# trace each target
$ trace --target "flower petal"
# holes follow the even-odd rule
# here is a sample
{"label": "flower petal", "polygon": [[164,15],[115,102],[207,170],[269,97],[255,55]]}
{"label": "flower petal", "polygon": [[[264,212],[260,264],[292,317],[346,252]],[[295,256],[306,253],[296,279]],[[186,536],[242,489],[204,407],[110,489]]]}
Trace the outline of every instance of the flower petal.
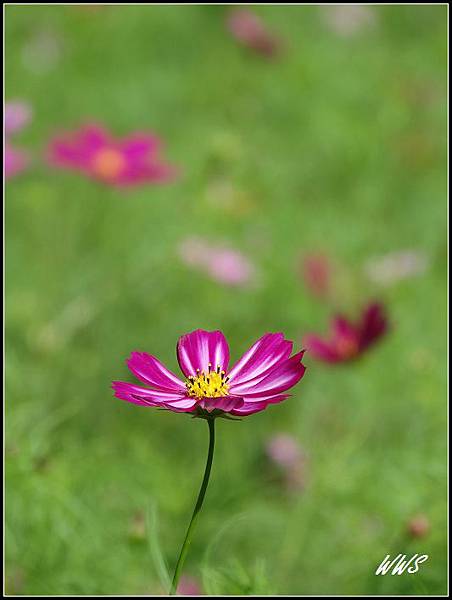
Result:
{"label": "flower petal", "polygon": [[198,403],[200,407],[210,412],[215,409],[221,410],[225,412],[230,412],[234,409],[239,408],[243,406],[244,402],[243,398],[235,396],[224,396],[220,397],[206,398],[201,399]]}
{"label": "flower petal", "polygon": [[111,384],[117,398],[140,405],[153,406],[160,406],[166,403],[172,403],[184,399],[183,394],[152,390],[124,382],[120,381],[115,381]]}
{"label": "flower petal", "polygon": [[227,371],[229,362],[229,349],[224,335],[219,331],[210,332],[199,329],[181,337],[178,342],[177,349],[177,356],[180,367],[185,376],[195,376],[198,369],[207,372],[209,363],[214,370],[219,365],[223,370]]}
{"label": "flower petal", "polygon": [[331,363],[339,362],[342,358],[334,346],[330,343],[325,341],[315,334],[309,334],[303,337],[303,344],[314,358]]}
{"label": "flower petal", "polygon": [[279,394],[294,386],[304,375],[306,368],[301,362],[304,354],[303,350],[286,360],[280,365],[270,370],[266,376],[243,394],[244,400],[249,401],[254,398],[257,401],[268,396]]}
{"label": "flower petal", "polygon": [[238,384],[243,384],[243,383],[261,375],[276,365],[282,360],[287,359],[292,351],[293,343],[284,339],[283,333],[267,333],[258,340],[255,343],[234,365],[228,375],[231,381],[231,385],[230,389],[234,388],[234,393],[240,393]]}
{"label": "flower petal", "polygon": [[175,412],[191,412],[196,408],[197,402],[195,399],[186,397],[181,399],[169,402],[164,402],[164,407]]}
{"label": "flower petal", "polygon": [[378,303],[370,304],[363,314],[361,327],[359,345],[361,351],[366,348],[373,342],[385,333],[388,325],[386,316],[382,305]]}
{"label": "flower petal", "polygon": [[161,146],[160,140],[155,136],[147,134],[137,133],[138,134],[133,134],[122,139],[118,146],[118,147],[125,156],[133,160],[142,157],[147,157],[150,155],[155,153]]}
{"label": "flower petal", "polygon": [[241,415],[244,416],[258,412],[263,410],[270,404],[282,402],[291,395],[276,395],[268,398],[264,400],[249,402],[244,402],[242,407],[235,408],[231,410],[231,414],[239,416]]}
{"label": "flower petal", "polygon": [[143,352],[132,352],[127,364],[130,370],[137,378],[158,390],[185,393],[185,384],[170,371],[157,359],[151,355]]}
{"label": "flower petal", "polygon": [[354,343],[356,341],[358,334],[357,328],[344,317],[339,315],[333,319],[332,326],[332,335],[333,339],[350,340],[350,343]]}

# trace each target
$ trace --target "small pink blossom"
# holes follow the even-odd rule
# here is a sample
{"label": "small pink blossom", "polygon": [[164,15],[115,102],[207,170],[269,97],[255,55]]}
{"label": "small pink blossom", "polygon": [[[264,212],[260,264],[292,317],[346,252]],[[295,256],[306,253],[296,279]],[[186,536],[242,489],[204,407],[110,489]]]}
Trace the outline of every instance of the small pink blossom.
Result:
{"label": "small pink blossom", "polygon": [[332,320],[329,336],[325,339],[316,334],[309,334],[305,336],[303,342],[310,354],[319,360],[329,363],[339,363],[355,359],[363,353],[387,332],[388,324],[384,308],[380,303],[372,303],[365,307],[358,322],[353,323],[342,315],[335,316]]}
{"label": "small pink blossom", "polygon": [[202,588],[198,580],[194,577],[187,575],[182,575],[179,582],[177,589],[178,595],[187,596],[194,596],[203,595]]}
{"label": "small pink blossom", "polygon": [[290,396],[287,392],[301,380],[306,369],[302,362],[304,350],[293,354],[293,342],[285,339],[283,333],[267,333],[257,340],[230,369],[229,362],[229,347],[223,334],[219,331],[207,331],[199,329],[180,337],[177,346],[177,358],[184,378],[180,379],[153,356],[143,352],[133,352],[127,362],[129,369],[146,387],[115,380],[112,385],[116,398],[142,406],[156,407],[177,412],[187,412],[199,417],[222,416],[226,415],[245,416],[261,411],[271,404],[280,403]]}
{"label": "small pink blossom", "polygon": [[32,114],[31,107],[27,103],[19,101],[15,101],[6,103],[4,109],[4,133],[5,137],[4,150],[4,173],[6,178],[16,175],[27,168],[29,161],[28,153],[23,150],[15,148],[10,142],[10,138],[11,134],[20,132],[30,121]]}
{"label": "small pink blossom", "polygon": [[280,467],[285,468],[289,468],[298,463],[301,458],[301,450],[296,439],[288,434],[279,434],[272,437],[266,444],[266,453],[270,460]]}
{"label": "small pink blossom", "polygon": [[276,435],[269,439],[265,447],[265,452],[269,460],[278,470],[282,478],[282,482],[288,490],[299,491],[305,487],[306,479],[306,456],[296,439],[292,435],[282,433]]}
{"label": "small pink blossom", "polygon": [[430,531],[430,522],[425,514],[418,514],[410,519],[407,525],[407,532],[411,537],[416,538],[422,538],[426,536]]}
{"label": "small pink blossom", "polygon": [[229,15],[227,19],[227,27],[229,31],[238,42],[254,51],[267,57],[273,57],[280,49],[281,44],[279,38],[267,30],[261,18],[249,10],[239,9],[235,9]]}
{"label": "small pink blossom", "polygon": [[30,122],[32,115],[30,104],[20,101],[12,101],[6,103],[4,109],[4,129],[5,137],[20,131]]}
{"label": "small pink blossom", "polygon": [[212,244],[201,238],[195,237],[191,237],[182,241],[179,247],[179,254],[182,261],[189,266],[198,269],[220,283],[231,286],[244,286],[250,283],[254,279],[256,274],[255,269],[251,262],[240,252],[226,246]]}
{"label": "small pink blossom", "polygon": [[321,253],[313,253],[307,254],[302,258],[302,275],[307,288],[315,297],[324,298],[328,296],[330,292],[331,280],[331,272],[332,270],[330,262],[327,256]]}
{"label": "small pink blossom", "polygon": [[132,186],[150,183],[162,183],[172,180],[176,175],[176,169],[161,160],[159,153],[161,149],[161,141],[153,135],[141,132],[130,135],[122,139],[117,139],[100,126],[94,125],[87,125],[74,132],[57,137],[50,142],[48,155],[49,161],[53,166],[64,169],[73,170],[109,185],[121,187]]}
{"label": "small pink blossom", "polygon": [[26,169],[29,161],[28,158],[28,154],[24,151],[13,148],[6,140],[5,142],[4,167],[5,177],[9,178],[17,174]]}

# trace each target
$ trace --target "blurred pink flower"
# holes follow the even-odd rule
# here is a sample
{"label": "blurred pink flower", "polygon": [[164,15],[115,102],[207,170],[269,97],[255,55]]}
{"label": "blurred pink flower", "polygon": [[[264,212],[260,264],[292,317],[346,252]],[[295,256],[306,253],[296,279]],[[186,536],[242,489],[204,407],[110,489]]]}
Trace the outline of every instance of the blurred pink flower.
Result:
{"label": "blurred pink flower", "polygon": [[265,56],[270,57],[274,56],[279,50],[281,45],[280,40],[273,34],[268,32],[261,18],[249,10],[239,9],[235,9],[228,14],[227,23],[227,27],[229,31],[238,42],[247,47]]}
{"label": "blurred pink flower", "polygon": [[5,177],[8,178],[13,176],[21,172],[27,167],[28,163],[28,154],[23,151],[14,148],[5,140],[4,169]]}
{"label": "blurred pink flower", "polygon": [[202,589],[199,581],[195,578],[191,576],[186,575],[182,575],[179,582],[177,590],[178,595],[189,596],[194,596],[203,595]]}
{"label": "blurred pink flower", "polygon": [[306,457],[297,440],[292,435],[282,433],[276,435],[269,439],[265,447],[265,452],[267,457],[274,466],[279,470],[283,477],[283,483],[289,490],[298,491],[302,490],[305,486],[306,480]]}
{"label": "blurred pink flower", "polygon": [[283,434],[278,434],[269,439],[265,447],[266,453],[270,460],[278,466],[284,468],[288,468],[294,466],[301,458],[301,450],[298,443],[294,437],[288,434],[281,433]]}
{"label": "blurred pink flower", "polygon": [[149,183],[162,183],[173,179],[177,173],[175,168],[162,161],[158,155],[161,145],[160,140],[153,135],[145,133],[137,133],[129,135],[121,140],[113,138],[105,129],[96,125],[87,125],[72,133],[57,137],[50,142],[48,156],[49,161],[53,166],[64,169],[74,170],[108,185],[122,187],[138,185]]}
{"label": "blurred pink flower", "polygon": [[406,250],[404,251],[394,252],[369,260],[365,266],[365,271],[369,279],[377,284],[388,285],[395,283],[403,279],[417,276],[425,272],[428,266],[428,260],[425,254],[420,251],[412,250]]}
{"label": "blurred pink flower", "polygon": [[32,114],[31,108],[29,104],[21,101],[12,101],[6,103],[4,109],[4,130],[5,136],[9,136],[10,134],[21,130],[30,122]]}
{"label": "blurred pink flower", "polygon": [[320,298],[328,296],[330,291],[331,267],[328,257],[326,255],[319,253],[312,253],[304,256],[302,260],[302,275],[306,286],[312,294]]}
{"label": "blurred pink flower", "polygon": [[303,342],[310,354],[319,360],[329,363],[336,363],[348,361],[356,358],[377,341],[387,330],[388,324],[383,306],[378,303],[371,303],[363,310],[360,320],[356,323],[351,322],[340,314],[332,319],[330,336],[326,340],[315,334],[309,334],[305,336]]}
{"label": "blurred pink flower", "polygon": [[409,520],[407,527],[407,532],[411,537],[416,538],[423,538],[429,533],[430,529],[430,522],[426,515],[422,514],[418,514]]}
{"label": "blurred pink flower", "polygon": [[25,169],[28,164],[28,154],[24,151],[13,147],[10,143],[9,138],[12,133],[18,133],[28,124],[31,119],[32,113],[30,105],[24,102],[18,101],[6,103],[4,107],[4,134],[5,138],[4,149],[4,173],[6,178],[12,177]]}
{"label": "blurred pink flower", "polygon": [[372,26],[376,23],[376,15],[374,10],[369,6],[354,4],[356,5],[332,5],[321,7],[326,25],[335,33],[344,37],[348,37],[365,30]]}
{"label": "blurred pink flower", "polygon": [[213,279],[223,284],[233,286],[244,286],[250,283],[255,277],[255,269],[251,262],[239,251],[224,246],[211,244],[202,238],[195,237],[191,237],[182,241],[179,247],[179,255],[182,261],[189,266],[204,272]]}

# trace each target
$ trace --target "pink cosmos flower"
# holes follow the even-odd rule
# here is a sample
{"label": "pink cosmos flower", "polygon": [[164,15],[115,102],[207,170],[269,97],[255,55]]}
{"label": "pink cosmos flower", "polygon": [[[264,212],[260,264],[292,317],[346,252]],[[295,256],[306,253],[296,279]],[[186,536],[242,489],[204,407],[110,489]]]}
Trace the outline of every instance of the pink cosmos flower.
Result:
{"label": "pink cosmos flower", "polygon": [[28,163],[28,154],[24,151],[13,148],[6,140],[5,143],[4,167],[5,177],[8,178],[13,176],[21,172],[27,167]]}
{"label": "pink cosmos flower", "polygon": [[6,103],[4,109],[4,133],[5,137],[4,168],[5,177],[9,178],[23,171],[27,166],[29,161],[28,154],[24,151],[13,147],[9,141],[9,137],[12,133],[16,133],[22,130],[30,121],[32,112],[30,106],[24,102],[17,101]]}
{"label": "pink cosmos flower", "polygon": [[411,537],[416,538],[423,538],[429,533],[430,529],[430,522],[426,515],[422,514],[419,514],[410,519],[407,525],[407,532]]}
{"label": "pink cosmos flower", "polygon": [[268,57],[274,56],[280,48],[280,40],[274,35],[268,32],[262,20],[256,15],[249,10],[235,9],[229,15],[227,21],[227,28],[236,40],[243,45],[259,53]]}
{"label": "pink cosmos flower", "polygon": [[162,183],[173,179],[176,174],[176,169],[162,161],[158,155],[161,145],[160,141],[155,136],[144,133],[136,133],[126,137],[121,140],[113,138],[105,129],[96,125],[86,125],[77,131],[57,137],[49,144],[49,162],[55,167],[77,171],[106,184],[121,187],[137,185],[148,183]]}
{"label": "pink cosmos flower", "polygon": [[300,447],[294,437],[287,434],[279,434],[274,436],[267,442],[265,450],[267,455],[273,463],[280,467],[286,469],[291,467],[298,463],[302,456]]}
{"label": "pink cosmos flower", "polygon": [[331,265],[326,255],[319,253],[312,253],[304,256],[302,260],[302,275],[307,288],[312,292],[312,294],[320,298],[325,298],[330,293],[331,277]]}
{"label": "pink cosmos flower", "polygon": [[6,102],[4,109],[4,130],[5,136],[9,136],[12,133],[20,131],[28,124],[31,119],[32,112],[30,107],[27,103],[19,101],[12,102]]}
{"label": "pink cosmos flower", "polygon": [[304,343],[315,358],[330,363],[337,363],[355,359],[380,338],[387,330],[387,320],[383,306],[378,303],[372,303],[365,308],[360,319],[357,323],[353,323],[341,315],[334,317],[332,322],[330,335],[328,339],[324,339],[312,333],[304,337]]}
{"label": "pink cosmos flower", "polygon": [[296,439],[292,435],[282,433],[274,436],[269,439],[265,447],[265,452],[269,460],[278,470],[282,476],[282,481],[288,490],[295,491],[300,491],[305,487],[306,481],[306,456]]}
{"label": "pink cosmos flower", "polygon": [[226,246],[218,245],[214,245],[198,237],[191,237],[182,241],[179,247],[179,254],[182,261],[189,266],[196,268],[204,272],[213,279],[225,285],[234,286],[245,286],[255,279],[256,272],[254,267],[244,254]]}
{"label": "pink cosmos flower", "polygon": [[187,596],[197,596],[202,595],[202,589],[197,579],[191,576],[186,575],[182,575],[178,585],[177,591],[178,595]]}
{"label": "pink cosmos flower", "polygon": [[219,331],[210,332],[199,329],[181,337],[177,345],[177,358],[185,379],[180,379],[153,356],[142,352],[133,352],[127,362],[129,369],[146,387],[115,380],[112,386],[117,398],[142,406],[152,406],[179,412],[191,413],[195,416],[222,416],[226,413],[231,415],[244,416],[264,410],[270,404],[279,403],[290,396],[286,393],[304,376],[305,368],[302,361],[304,350],[291,356],[293,343],[285,339],[282,333],[266,333],[230,369],[229,364],[229,347],[223,334]]}

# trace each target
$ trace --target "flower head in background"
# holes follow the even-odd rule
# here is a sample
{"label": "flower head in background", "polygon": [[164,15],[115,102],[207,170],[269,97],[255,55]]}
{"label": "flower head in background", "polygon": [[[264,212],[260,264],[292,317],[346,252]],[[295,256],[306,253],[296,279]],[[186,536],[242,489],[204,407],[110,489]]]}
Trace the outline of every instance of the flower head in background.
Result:
{"label": "flower head in background", "polygon": [[418,514],[410,519],[407,524],[407,532],[410,537],[417,538],[422,538],[426,536],[430,531],[430,522],[428,518],[425,514]]}
{"label": "flower head in background", "polygon": [[387,330],[388,324],[383,306],[378,303],[372,303],[365,308],[360,319],[357,323],[353,323],[343,316],[339,315],[332,319],[330,336],[326,340],[315,334],[309,334],[305,336],[303,341],[308,351],[317,359],[329,363],[336,363],[348,361],[356,358],[377,341]]}
{"label": "flower head in background", "polygon": [[306,456],[298,442],[291,434],[281,433],[273,436],[269,439],[265,446],[265,453],[268,460],[279,472],[282,477],[282,482],[288,490],[299,491],[304,488],[306,481]]}
{"label": "flower head in background", "polygon": [[187,596],[197,596],[203,594],[201,585],[198,580],[194,577],[187,575],[182,575],[178,585],[177,590],[178,595]]}
{"label": "flower head in background", "polygon": [[30,121],[32,116],[31,108],[27,103],[18,101],[6,103],[4,109],[4,132],[5,138],[4,171],[6,179],[21,172],[28,166],[29,160],[28,153],[11,145],[9,138],[11,134],[20,132]]}
{"label": "flower head in background", "polygon": [[252,50],[269,58],[274,56],[279,52],[281,45],[280,39],[267,30],[262,20],[255,14],[249,10],[239,9],[235,9],[228,15],[227,22],[227,28],[232,35],[238,42]]}
{"label": "flower head in background", "polygon": [[224,285],[242,287],[247,285],[255,280],[256,272],[254,266],[245,255],[236,250],[226,246],[211,244],[202,238],[196,237],[191,237],[182,241],[179,247],[179,255],[181,259],[186,265],[199,270],[205,273],[212,279]]}
{"label": "flower head in background", "polygon": [[298,443],[294,437],[288,434],[278,434],[269,439],[266,445],[266,453],[270,460],[277,465],[285,469],[294,466],[301,458],[301,450]]}
{"label": "flower head in background", "polygon": [[331,282],[331,272],[332,270],[330,262],[327,256],[321,253],[311,253],[305,255],[302,259],[301,269],[304,282],[308,290],[315,296],[320,298],[324,298],[328,296],[330,292]]}
{"label": "flower head in background", "polygon": [[32,113],[30,105],[24,102],[18,101],[14,101],[5,103],[4,112],[4,132],[6,137],[21,130],[31,121]]}
{"label": "flower head in background", "polygon": [[428,266],[428,260],[425,254],[420,251],[412,250],[407,250],[390,253],[370,260],[365,264],[365,271],[368,278],[375,283],[386,286],[393,284],[401,280],[423,274],[426,270]]}
{"label": "flower head in background", "polygon": [[87,125],[72,133],[57,137],[50,142],[48,156],[50,164],[58,168],[74,170],[108,185],[123,187],[139,185],[150,183],[164,183],[174,178],[176,174],[176,169],[161,160],[159,153],[161,146],[160,140],[153,135],[145,133],[136,133],[121,139],[115,139],[102,127],[95,125]]}
{"label": "flower head in background", "polygon": [[16,149],[10,145],[6,140],[5,145],[4,165],[4,169],[5,177],[9,178],[25,170],[28,165],[29,161],[28,154],[21,150]]}
{"label": "flower head in background", "polygon": [[181,337],[177,345],[177,357],[184,379],[180,379],[153,356],[142,352],[133,352],[127,362],[129,369],[147,388],[120,381],[112,382],[116,397],[138,405],[158,407],[174,411],[191,413],[195,416],[212,416],[228,414],[239,416],[244,416],[264,410],[269,404],[279,403],[290,396],[286,393],[304,376],[305,368],[302,361],[304,350],[292,355],[293,343],[285,339],[282,333],[266,333],[230,369],[229,364],[229,347],[223,334],[219,331],[210,332],[199,329]]}

